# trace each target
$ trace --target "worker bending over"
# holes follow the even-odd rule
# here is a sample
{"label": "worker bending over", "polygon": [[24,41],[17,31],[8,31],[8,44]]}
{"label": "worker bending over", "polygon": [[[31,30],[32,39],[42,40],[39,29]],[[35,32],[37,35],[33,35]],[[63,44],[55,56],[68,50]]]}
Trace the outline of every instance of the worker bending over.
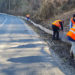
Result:
{"label": "worker bending over", "polygon": [[60,40],[59,35],[59,30],[61,29],[63,32],[63,21],[61,20],[57,20],[52,23],[53,35],[52,39],[55,40]]}

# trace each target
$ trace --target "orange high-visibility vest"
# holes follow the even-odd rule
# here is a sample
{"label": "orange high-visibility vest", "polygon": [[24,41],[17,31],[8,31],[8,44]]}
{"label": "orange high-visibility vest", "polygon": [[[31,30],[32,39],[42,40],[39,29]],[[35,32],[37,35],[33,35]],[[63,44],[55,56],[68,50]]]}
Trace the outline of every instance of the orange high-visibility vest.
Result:
{"label": "orange high-visibility vest", "polygon": [[67,36],[68,36],[74,40],[75,40],[75,25],[73,25],[73,26],[67,34]]}
{"label": "orange high-visibility vest", "polygon": [[60,22],[62,22],[62,20],[57,20],[53,22],[52,25],[54,25],[60,28],[61,27]]}
{"label": "orange high-visibility vest", "polygon": [[74,23],[73,18],[71,18],[72,26],[75,25],[75,21]]}

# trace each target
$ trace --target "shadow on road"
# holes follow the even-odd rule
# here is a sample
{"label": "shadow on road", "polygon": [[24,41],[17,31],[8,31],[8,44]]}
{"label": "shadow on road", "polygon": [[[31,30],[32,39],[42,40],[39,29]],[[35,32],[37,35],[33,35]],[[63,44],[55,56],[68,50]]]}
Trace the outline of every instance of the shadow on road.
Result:
{"label": "shadow on road", "polygon": [[27,44],[25,45],[20,45],[16,47],[12,47],[9,49],[18,48],[33,48],[45,46],[45,44]]}
{"label": "shadow on road", "polygon": [[33,39],[35,40],[31,39],[21,39],[15,40],[10,37],[11,40],[0,40],[0,43],[6,43],[4,42],[12,43],[10,42],[14,43],[18,42],[16,43],[20,42],[21,43],[26,42],[24,43],[29,42],[39,42],[39,39]]}
{"label": "shadow on road", "polygon": [[9,61],[17,63],[26,63],[24,64],[29,63],[36,63],[45,62],[49,62],[48,58],[45,58],[45,56],[31,56],[27,57],[23,57],[17,58],[12,58],[7,61]]}
{"label": "shadow on road", "polygon": [[29,32],[22,30],[16,30],[10,31],[12,32],[5,30],[1,30],[0,28],[0,34],[14,34],[12,33],[17,34],[29,34]]}

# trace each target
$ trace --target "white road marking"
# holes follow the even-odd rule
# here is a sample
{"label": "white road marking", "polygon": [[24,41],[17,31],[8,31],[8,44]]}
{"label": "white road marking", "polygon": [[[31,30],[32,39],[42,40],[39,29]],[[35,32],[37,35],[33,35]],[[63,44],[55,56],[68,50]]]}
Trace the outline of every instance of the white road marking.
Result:
{"label": "white road marking", "polygon": [[0,23],[0,27],[2,27],[5,23],[7,21],[7,17],[1,25]]}

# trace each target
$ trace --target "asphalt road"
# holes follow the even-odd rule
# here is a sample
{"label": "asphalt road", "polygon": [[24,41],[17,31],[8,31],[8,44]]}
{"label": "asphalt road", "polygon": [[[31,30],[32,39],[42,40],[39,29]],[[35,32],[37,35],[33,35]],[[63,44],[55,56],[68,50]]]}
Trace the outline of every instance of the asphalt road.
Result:
{"label": "asphalt road", "polygon": [[0,75],[65,75],[63,71],[59,68],[57,63],[52,56],[51,53],[47,52],[49,51],[48,45],[41,39],[40,40],[40,36],[35,33],[25,22],[24,24],[24,21],[14,16],[12,16],[0,14]]}

